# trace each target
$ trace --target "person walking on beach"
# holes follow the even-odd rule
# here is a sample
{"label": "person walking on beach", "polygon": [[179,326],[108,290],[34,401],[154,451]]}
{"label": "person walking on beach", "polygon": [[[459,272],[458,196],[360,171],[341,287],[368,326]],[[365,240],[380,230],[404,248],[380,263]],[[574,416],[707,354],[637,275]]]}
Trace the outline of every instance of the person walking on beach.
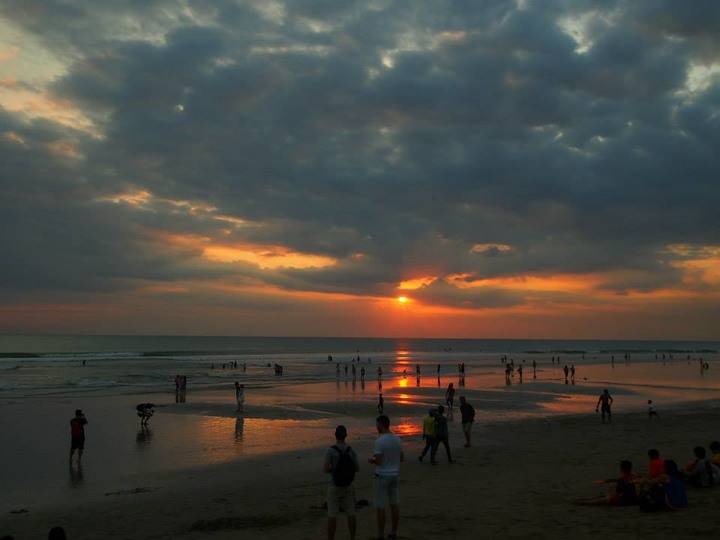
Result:
{"label": "person walking on beach", "polygon": [[444,445],[449,463],[454,463],[449,446],[449,436],[447,419],[444,415],[444,406],[440,405],[437,409],[435,416],[435,444],[431,452],[431,464],[436,464],[436,454],[440,444]]}
{"label": "person walking on beach", "polygon": [[235,384],[236,399],[237,403],[237,408],[236,412],[243,412],[244,402],[245,398],[244,393],[244,385],[236,381]]}
{"label": "person walking on beach", "polygon": [[453,421],[454,404],[454,400],[455,390],[453,383],[449,383],[449,384],[446,390],[445,399],[445,403],[448,408],[448,420]]}
{"label": "person walking on beach", "polygon": [[346,515],[351,540],[356,539],[356,505],[354,488],[353,484],[355,475],[359,470],[359,465],[357,457],[353,449],[346,444],[347,430],[345,426],[339,424],[335,431],[336,444],[327,449],[323,468],[324,472],[331,475],[328,485],[327,494],[327,536],[328,540],[334,540],[337,524],[337,515],[342,510]]}
{"label": "person walking on beach", "polygon": [[608,390],[604,389],[602,394],[599,397],[596,407],[596,412],[598,412],[601,406],[602,422],[605,423],[605,417],[607,413],[609,423],[612,423],[611,416],[611,406],[613,402],[613,399],[610,395]]}
{"label": "person walking on beach", "polygon": [[396,539],[399,522],[399,483],[400,463],[404,461],[401,439],[390,431],[390,419],[385,415],[379,415],[376,420],[376,428],[379,434],[374,446],[373,456],[367,461],[375,466],[374,502],[376,509],[378,538],[385,538],[386,508],[390,506],[391,519],[389,539]]}
{"label": "person walking on beach", "polygon": [[70,420],[71,432],[71,447],[69,457],[70,464],[72,461],[75,450],[78,451],[77,463],[80,464],[84,449],[85,437],[84,426],[88,423],[86,417],[81,409],[77,409],[75,412],[75,417]]}
{"label": "person walking on beach", "polygon": [[425,442],[425,447],[422,451],[418,459],[421,463],[429,450],[431,451],[435,444],[435,415],[436,409],[432,408],[429,410],[428,415],[423,422],[423,429],[422,438]]}
{"label": "person walking on beach", "polygon": [[467,402],[464,396],[459,396],[460,405],[461,419],[463,432],[465,436],[466,442],[464,447],[468,449],[471,445],[471,430],[475,415],[475,408]]}
{"label": "person walking on beach", "polygon": [[657,418],[659,418],[658,414],[655,409],[652,400],[648,400],[647,405],[648,403],[648,418],[651,420],[653,416]]}

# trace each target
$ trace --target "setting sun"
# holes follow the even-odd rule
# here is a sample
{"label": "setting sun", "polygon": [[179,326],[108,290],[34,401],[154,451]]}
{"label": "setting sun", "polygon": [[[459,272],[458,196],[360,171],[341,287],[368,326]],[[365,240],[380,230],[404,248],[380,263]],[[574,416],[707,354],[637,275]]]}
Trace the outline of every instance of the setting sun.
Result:
{"label": "setting sun", "polygon": [[402,297],[398,297],[397,300],[400,303],[406,303],[408,300],[408,298],[404,296],[400,296]]}

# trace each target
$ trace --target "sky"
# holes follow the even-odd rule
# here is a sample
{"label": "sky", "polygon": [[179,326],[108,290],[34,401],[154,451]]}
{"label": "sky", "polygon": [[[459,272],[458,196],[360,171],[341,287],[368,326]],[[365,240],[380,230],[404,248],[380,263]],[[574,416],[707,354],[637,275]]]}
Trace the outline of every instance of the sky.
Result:
{"label": "sky", "polygon": [[356,1],[326,0],[1,0],[0,9],[0,333],[631,339],[720,339],[720,3],[715,0],[378,0]]}

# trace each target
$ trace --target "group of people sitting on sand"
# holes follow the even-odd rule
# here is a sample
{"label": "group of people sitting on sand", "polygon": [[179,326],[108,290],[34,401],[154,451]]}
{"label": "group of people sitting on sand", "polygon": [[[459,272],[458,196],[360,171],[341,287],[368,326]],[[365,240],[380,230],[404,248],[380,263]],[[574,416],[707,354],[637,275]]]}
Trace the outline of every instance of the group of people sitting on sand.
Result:
{"label": "group of people sitting on sand", "polygon": [[648,450],[649,468],[647,475],[634,475],[631,461],[623,460],[620,464],[620,478],[597,482],[609,484],[607,495],[591,498],[579,499],[574,502],[578,505],[599,505],[638,506],[644,511],[667,510],[679,510],[688,506],[686,485],[702,488],[707,488],[720,484],[720,442],[714,440],[709,446],[712,456],[708,459],[705,447],[697,446],[693,449],[694,458],[681,470],[674,460],[661,458],[658,449]]}

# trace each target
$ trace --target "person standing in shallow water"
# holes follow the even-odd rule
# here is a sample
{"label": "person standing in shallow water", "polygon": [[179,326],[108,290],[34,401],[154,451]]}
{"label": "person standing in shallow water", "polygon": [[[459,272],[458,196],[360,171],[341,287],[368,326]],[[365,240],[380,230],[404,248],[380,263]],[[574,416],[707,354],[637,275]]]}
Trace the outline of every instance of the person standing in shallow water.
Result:
{"label": "person standing in shallow water", "polygon": [[608,390],[604,389],[602,394],[599,397],[596,407],[596,411],[597,413],[601,407],[602,418],[602,422],[605,423],[605,417],[607,413],[609,423],[612,423],[611,416],[611,406],[614,400],[610,395]]}
{"label": "person standing in shallow water", "polygon": [[70,420],[71,432],[71,447],[69,457],[70,464],[76,449],[78,452],[77,462],[80,463],[84,449],[85,437],[84,426],[88,423],[82,410],[80,409],[75,411],[75,417]]}

